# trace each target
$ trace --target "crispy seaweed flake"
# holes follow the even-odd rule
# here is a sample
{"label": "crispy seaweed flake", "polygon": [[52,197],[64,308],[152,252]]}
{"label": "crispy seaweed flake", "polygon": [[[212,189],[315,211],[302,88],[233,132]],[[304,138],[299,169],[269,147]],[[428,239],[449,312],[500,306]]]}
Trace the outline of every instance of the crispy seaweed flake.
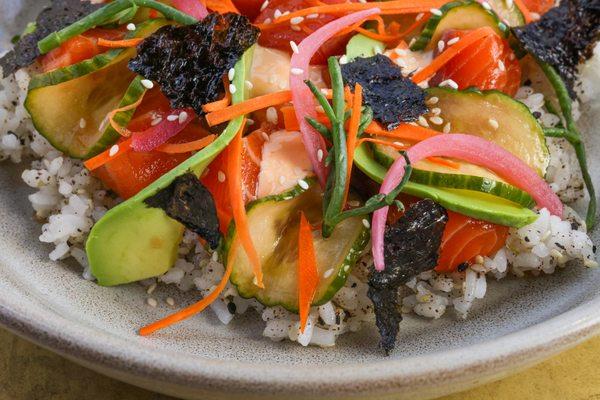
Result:
{"label": "crispy seaweed flake", "polygon": [[75,0],[53,0],[50,6],[42,10],[36,19],[34,31],[23,36],[16,42],[14,49],[5,54],[0,60],[0,65],[4,77],[10,75],[20,68],[28,66],[32,64],[40,54],[37,43],[49,34],[70,25],[85,16],[102,7],[102,4],[93,4],[87,1]]}
{"label": "crispy seaweed flake", "polygon": [[352,89],[358,82],[363,88],[365,103],[373,108],[374,118],[389,130],[393,129],[403,122],[409,122],[417,120],[419,116],[428,111],[425,102],[425,94],[423,90],[409,79],[403,76],[400,68],[387,57],[379,54],[368,58],[357,58],[353,61],[342,66],[342,73],[345,81]]}
{"label": "crispy seaweed flake", "polygon": [[138,47],[138,55],[129,62],[129,69],[158,83],[162,91],[170,100],[173,108],[182,108],[191,107],[200,115],[204,115],[201,105],[217,100],[224,91],[222,79],[229,69],[233,68],[244,52],[256,42],[259,32],[258,28],[252,26],[246,16],[230,13],[224,15],[212,13],[196,24],[181,27],[165,26],[142,42]]}
{"label": "crispy seaweed flake", "polygon": [[401,286],[415,276],[425,271],[433,269],[437,265],[442,236],[448,218],[446,210],[441,206],[431,200],[427,199],[418,202],[408,209],[404,215],[393,225],[386,228],[384,253],[386,267],[384,271],[373,271],[370,277],[368,295],[374,303],[376,321],[381,337],[380,346],[388,355],[394,347],[402,318],[398,301],[398,291]]}
{"label": "crispy seaweed flake", "polygon": [[526,50],[541,60],[553,66],[559,73],[567,85],[571,96],[575,98],[573,88],[576,80],[577,66],[583,61],[591,56],[593,45],[600,35],[600,0],[562,0],[559,6],[552,9],[542,16],[540,20],[522,27],[514,28],[513,32]]}
{"label": "crispy seaweed flake", "polygon": [[176,178],[172,184],[155,195],[145,200],[146,205],[155,208],[159,208],[165,211],[168,216],[178,221],[207,241],[211,248],[215,249],[219,245],[220,236],[219,225],[216,208],[213,197],[208,190],[193,173],[187,173]]}

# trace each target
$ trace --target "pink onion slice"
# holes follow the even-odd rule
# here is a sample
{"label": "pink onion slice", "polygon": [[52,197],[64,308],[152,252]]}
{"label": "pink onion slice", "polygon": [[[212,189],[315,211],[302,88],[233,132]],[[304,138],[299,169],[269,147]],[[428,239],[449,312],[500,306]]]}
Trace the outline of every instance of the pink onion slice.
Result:
{"label": "pink onion slice", "polygon": [[201,20],[209,14],[208,10],[200,0],[172,0],[172,6],[177,9],[199,20]]}
{"label": "pink onion slice", "polygon": [[[134,151],[139,152],[148,152],[153,150],[165,143],[170,139],[182,131],[195,117],[194,111],[190,109],[183,110],[172,110],[168,115],[163,117],[163,121],[156,125],[144,131],[132,133],[132,137],[131,146]],[[188,116],[180,122],[180,116],[183,111]],[[175,119],[172,121],[168,120],[170,119]]]}
{"label": "pink onion slice", "polygon": [[[427,157],[438,156],[452,157],[488,168],[513,185],[529,193],[536,202],[538,208],[546,208],[554,215],[562,217],[563,211],[563,204],[545,181],[531,168],[520,159],[498,145],[476,136],[464,134],[448,134],[436,136],[421,142],[407,150],[407,155],[410,161],[414,164]],[[372,245],[375,267],[379,272],[385,268],[384,255],[384,234],[389,206],[374,212],[372,224]],[[404,175],[406,162],[402,156],[396,160],[387,173],[379,192],[388,195],[399,183]]]}
{"label": "pink onion slice", "polygon": [[350,14],[335,20],[323,26],[304,39],[298,46],[298,52],[293,54],[291,60],[290,87],[296,116],[299,121],[303,142],[314,170],[323,188],[326,183],[328,172],[325,162],[327,152],[325,142],[321,135],[317,132],[306,122],[305,117],[316,117],[316,100],[304,82],[309,78],[309,68],[310,62],[314,55],[323,44],[341,30],[372,15],[380,13],[379,7]]}

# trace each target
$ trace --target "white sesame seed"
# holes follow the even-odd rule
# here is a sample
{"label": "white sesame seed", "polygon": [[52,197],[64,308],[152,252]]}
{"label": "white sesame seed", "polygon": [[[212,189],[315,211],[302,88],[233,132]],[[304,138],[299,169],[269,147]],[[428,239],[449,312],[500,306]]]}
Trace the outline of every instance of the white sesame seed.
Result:
{"label": "white sesame seed", "polygon": [[266,111],[266,117],[268,122],[275,125],[278,123],[278,117],[277,110],[273,107],[269,107]]}
{"label": "white sesame seed", "polygon": [[248,80],[246,80],[245,83],[246,88],[250,90],[253,89],[254,86],[252,82]]}
{"label": "white sesame seed", "polygon": [[217,177],[219,182],[221,183],[225,182],[226,178],[226,176],[224,172],[222,171],[218,171]]}
{"label": "white sesame seed", "polygon": [[156,299],[152,298],[148,298],[147,300],[147,304],[152,307],[157,307],[158,303]]}
{"label": "white sesame seed", "polygon": [[230,68],[228,72],[228,77],[229,81],[233,81],[235,76],[235,70],[234,68]]}
{"label": "white sesame seed", "polygon": [[178,119],[180,124],[183,124],[188,118],[189,117],[187,112],[185,111],[183,111],[179,114]]}
{"label": "white sesame seed", "polygon": [[488,122],[491,127],[496,130],[497,129],[499,128],[499,123],[494,119],[489,119]]}
{"label": "white sesame seed", "polygon": [[423,81],[417,84],[420,88],[425,89],[429,88],[429,81],[427,80],[428,81]]}
{"label": "white sesame seed", "polygon": [[423,18],[424,14],[425,13],[421,13],[417,14],[417,15],[415,19],[416,21],[420,21]]}
{"label": "white sesame seed", "polygon": [[79,126],[82,130],[83,129],[87,126],[87,120],[86,122],[85,118],[81,118],[79,122]]}
{"label": "white sesame seed", "polygon": [[109,155],[110,157],[114,157],[119,151],[119,145],[116,144],[112,146],[109,151]]}
{"label": "white sesame seed", "polygon": [[444,121],[441,117],[437,116],[433,116],[435,117],[431,117],[430,120],[433,124],[438,125],[440,125],[444,123]]}
{"label": "white sesame seed", "polygon": [[298,46],[294,41],[290,41],[290,46],[294,54],[299,54],[299,50]]}
{"label": "white sesame seed", "polygon": [[229,87],[229,91],[231,94],[235,94],[237,90],[236,86],[234,84],[230,84]]}
{"label": "white sesame seed", "polygon": [[272,23],[272,19],[270,18],[266,18],[263,22],[264,24],[268,24],[267,25]]}
{"label": "white sesame seed", "polygon": [[323,106],[319,105],[318,104],[315,108],[315,110],[319,113],[324,113],[324,109]]}
{"label": "white sesame seed", "polygon": [[427,121],[423,116],[419,116],[418,121],[419,124],[424,127],[429,127],[429,125]]}
{"label": "white sesame seed", "polygon": [[329,91],[327,88],[321,88],[320,91],[322,94],[327,95],[328,95]]}
{"label": "white sesame seed", "polygon": [[150,80],[146,79],[142,79],[140,82],[144,88],[148,89],[152,89],[154,87],[154,83]]}
{"label": "white sesame seed", "polygon": [[261,137],[262,137],[264,141],[269,141],[270,139],[269,135],[266,132],[262,131],[261,132]]}
{"label": "white sesame seed", "polygon": [[441,113],[441,109],[437,107],[431,109],[431,113],[435,115],[439,115]]}
{"label": "white sesame seed", "polygon": [[343,65],[343,64],[347,64],[348,63],[348,59],[346,55],[342,55],[339,59],[339,63]]}
{"label": "white sesame seed", "polygon": [[136,25],[133,23],[129,23],[128,25],[127,23],[126,29],[130,31],[135,31],[136,29]]}
{"label": "white sesame seed", "polygon": [[344,265],[343,270],[345,271],[343,272],[348,272],[350,269],[350,265]]}
{"label": "white sesame seed", "polygon": [[431,8],[433,9],[430,9],[430,13],[431,13],[437,16],[441,16],[442,14],[442,13],[439,9],[435,8]]}
{"label": "white sesame seed", "polygon": [[315,19],[319,17],[319,14],[317,13],[312,13],[314,14],[310,14],[305,17],[308,19]]}
{"label": "white sesame seed", "polygon": [[171,297],[167,297],[165,301],[169,306],[173,307],[175,304],[175,300]]}
{"label": "white sesame seed", "polygon": [[180,118],[179,117],[178,115],[171,115],[167,116],[167,121],[172,122],[176,121]]}
{"label": "white sesame seed", "polygon": [[275,19],[277,19],[281,17],[282,16],[282,12],[278,9],[277,8],[274,12],[274,15],[273,15]]}
{"label": "white sesame seed", "polygon": [[505,0],[506,4],[506,5],[508,8],[512,8],[514,4],[514,0]]}
{"label": "white sesame seed", "polygon": [[151,126],[155,126],[161,123],[163,119],[161,117],[157,117],[157,118],[152,119],[151,124]]}
{"label": "white sesame seed", "polygon": [[443,52],[443,51],[445,47],[445,42],[443,40],[439,40],[441,41],[438,41],[437,46],[438,50],[440,53]]}
{"label": "white sesame seed", "polygon": [[398,141],[394,141],[393,144],[393,145],[400,146],[404,146],[404,145],[403,143]]}
{"label": "white sesame seed", "polygon": [[331,277],[334,272],[334,269],[332,268],[324,272],[323,277],[326,279],[330,277]]}
{"label": "white sesame seed", "polygon": [[484,263],[484,259],[481,255],[477,255],[479,256],[476,256],[475,260],[477,264],[482,264]]}
{"label": "white sesame seed", "polygon": [[370,227],[370,223],[367,219],[364,219],[363,218],[362,223],[365,227],[365,228],[369,229]]}
{"label": "white sesame seed", "polygon": [[359,4],[360,3],[366,4],[367,2],[367,0],[359,0]]}
{"label": "white sesame seed", "polygon": [[291,29],[294,31],[300,31],[302,30],[300,26],[296,25],[290,25]]}
{"label": "white sesame seed", "polygon": [[484,1],[480,3],[482,4],[482,5],[485,9],[490,10],[492,9],[491,5],[488,2]]}
{"label": "white sesame seed", "polygon": [[444,87],[445,86],[450,87],[456,90],[457,88],[458,90],[458,84],[454,81],[451,79],[447,79],[439,84],[440,87]]}
{"label": "white sesame seed", "polygon": [[279,178],[279,182],[282,186],[286,181],[286,180],[285,176],[281,175]]}
{"label": "white sesame seed", "polygon": [[217,262],[218,260],[218,256],[219,258],[218,252],[214,251],[216,252],[213,252],[211,256],[211,260],[214,262]]}
{"label": "white sesame seed", "polygon": [[299,181],[298,179],[298,184],[303,190],[307,190],[309,187],[308,183],[305,180],[301,179]]}
{"label": "white sesame seed", "polygon": [[504,71],[506,70],[504,62],[501,60],[499,60],[498,63],[498,67],[500,71]]}
{"label": "white sesame seed", "polygon": [[255,121],[253,119],[249,118],[246,119],[246,124],[247,126],[251,126],[254,125]]}
{"label": "white sesame seed", "polygon": [[317,158],[319,162],[322,162],[324,155],[324,153],[322,149],[318,149],[317,154]]}
{"label": "white sesame seed", "polygon": [[410,40],[409,45],[409,47],[412,47],[416,41],[417,40],[416,37],[414,37]]}
{"label": "white sesame seed", "polygon": [[443,128],[443,133],[449,133],[451,129],[451,124],[449,121],[448,124],[447,122]]}
{"label": "white sesame seed", "polygon": [[299,76],[304,74],[304,70],[300,68],[291,68],[291,74]]}
{"label": "white sesame seed", "polygon": [[299,17],[294,17],[290,19],[290,23],[293,25],[297,25],[303,22],[304,21],[304,17],[298,16]]}
{"label": "white sesame seed", "polygon": [[[499,22],[498,25],[499,29],[503,31],[507,29],[508,28],[506,24],[502,22]],[[536,13],[531,13],[533,19],[534,18],[533,15],[534,14]],[[539,17],[538,18],[539,20]]]}
{"label": "white sesame seed", "polygon": [[260,10],[261,12],[265,10],[268,6],[269,4],[269,0],[265,0],[262,4],[260,8]]}
{"label": "white sesame seed", "polygon": [[455,44],[461,39],[458,37],[454,37],[456,38],[453,38],[447,41],[447,45],[450,46]]}
{"label": "white sesame seed", "polygon": [[155,290],[157,288],[157,284],[156,283],[152,283],[148,288],[146,292],[148,293],[146,294],[152,294]]}
{"label": "white sesame seed", "polygon": [[434,105],[438,103],[439,99],[439,98],[434,96],[434,97],[429,98],[426,102],[428,105]]}

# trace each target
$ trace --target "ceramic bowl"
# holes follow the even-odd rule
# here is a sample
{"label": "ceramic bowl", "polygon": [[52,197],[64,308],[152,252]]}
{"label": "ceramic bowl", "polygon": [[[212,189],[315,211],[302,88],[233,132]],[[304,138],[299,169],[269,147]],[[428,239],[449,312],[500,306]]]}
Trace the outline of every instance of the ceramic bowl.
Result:
{"label": "ceramic bowl", "polygon": [[[210,399],[335,398],[371,398],[426,399],[461,390],[510,374],[576,344],[598,331],[600,326],[600,271],[574,266],[548,276],[491,282],[486,299],[475,304],[468,320],[458,319],[453,312],[433,322],[410,316],[403,322],[397,349],[387,358],[377,349],[378,333],[374,328],[342,336],[334,348],[305,348],[288,342],[276,343],[262,337],[263,322],[253,312],[223,327],[210,311],[145,339],[135,334],[137,328],[173,310],[164,305],[155,309],[145,306],[145,291],[139,284],[105,289],[82,279],[80,270],[73,265],[48,261],[49,247],[39,242],[40,226],[35,220],[26,196],[31,192],[19,179],[24,166],[2,163],[0,170],[0,324],[19,335],[85,366],[115,378],[156,391],[186,398]],[[0,2],[0,43],[7,43],[10,34],[18,31],[40,6],[37,1],[4,1]],[[589,144],[590,162],[597,182],[600,166],[600,137],[595,136]],[[170,293],[180,304],[192,301],[195,296]],[[584,131],[591,133],[589,114]],[[156,294],[164,299],[168,292]]]}

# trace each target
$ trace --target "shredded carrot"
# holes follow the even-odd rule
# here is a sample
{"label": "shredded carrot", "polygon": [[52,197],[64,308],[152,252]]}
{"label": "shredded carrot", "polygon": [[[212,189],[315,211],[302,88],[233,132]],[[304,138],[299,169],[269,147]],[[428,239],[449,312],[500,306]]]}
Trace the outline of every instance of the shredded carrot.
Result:
{"label": "shredded carrot", "polygon": [[297,118],[295,114],[294,106],[283,106],[280,110],[283,116],[284,122],[284,126],[286,131],[298,131],[300,128]]}
{"label": "shredded carrot", "polygon": [[307,220],[303,212],[300,212],[300,223],[298,241],[298,269],[297,273],[298,283],[298,301],[300,321],[300,331],[304,332],[307,323],[311,305],[315,296],[319,280],[319,275],[317,270],[316,257],[314,246],[311,226]]}
{"label": "shredded carrot", "polygon": [[523,0],[514,0],[514,3],[521,12],[522,13],[526,23],[528,24],[532,22],[533,22],[533,17],[531,13],[531,12],[526,5]]}
{"label": "shredded carrot", "polygon": [[356,83],[354,91],[354,98],[347,136],[347,170],[346,183],[344,195],[344,199],[342,204],[346,204],[350,186],[350,181],[354,157],[354,153],[356,145],[356,141],[358,140],[358,131],[360,123],[363,95],[362,86]]}
{"label": "shredded carrot", "polygon": [[353,30],[369,38],[383,42],[393,42],[401,39],[402,36],[398,35],[393,35],[377,33],[368,30],[361,27],[358,27]]}
{"label": "shredded carrot", "polygon": [[117,113],[129,111],[137,108],[142,102],[144,97],[145,92],[137,101],[129,105],[122,107],[116,109],[108,113],[107,117],[110,124],[112,128],[116,131],[122,136],[127,137],[131,136],[131,132],[127,128],[119,126],[117,122],[113,120]]}
{"label": "shredded carrot", "polygon": [[229,187],[229,197],[236,229],[236,234],[242,245],[252,266],[256,280],[255,285],[261,288],[264,288],[261,262],[251,237],[245,206],[243,195],[242,172],[242,154],[243,150],[242,135],[245,125],[245,119],[243,125],[230,144],[229,153],[232,158],[228,160],[227,171],[227,179]]}
{"label": "shredded carrot", "polygon": [[444,158],[436,157],[428,157],[427,160],[434,163],[454,169],[459,169],[461,165],[455,162]]}
{"label": "shredded carrot", "polygon": [[382,2],[331,4],[305,8],[283,15],[268,24],[258,24],[257,26],[263,31],[276,28],[280,24],[288,21],[296,17],[305,17],[311,14],[343,14],[375,8],[379,8],[381,11],[380,15],[399,14],[414,14],[422,12],[427,12],[433,8],[439,8],[445,4],[447,0],[422,0],[415,4],[414,0],[394,0],[390,1]]}
{"label": "shredded carrot", "polygon": [[224,109],[230,105],[231,99],[229,92],[227,92],[223,98],[219,100],[209,103],[202,105],[202,109],[205,113],[209,113]]}
{"label": "shredded carrot", "polygon": [[147,336],[157,331],[168,327],[188,318],[201,312],[216,300],[217,300],[220,293],[225,289],[232,271],[234,261],[238,248],[238,244],[237,239],[234,239],[229,251],[227,263],[224,275],[219,283],[212,292],[198,302],[179,311],[169,316],[140,329],[139,334],[142,336]]}
{"label": "shredded carrot", "polygon": [[272,106],[283,104],[292,100],[291,91],[286,90],[284,91],[276,92],[253,98],[227,107],[223,109],[212,112],[206,115],[206,119],[210,127],[224,122],[229,121],[240,116],[259,110]]}
{"label": "shredded carrot", "polygon": [[[430,14],[429,13],[425,13],[421,18],[420,20],[417,20],[404,31],[400,33],[399,34],[400,37],[404,37],[408,35],[421,26],[425,24],[428,20],[430,16]],[[406,48],[408,47],[407,45]]]}
{"label": "shredded carrot", "polygon": [[387,141],[387,140],[371,138],[362,138],[356,142],[356,147],[360,147],[363,143],[367,142],[372,143],[384,145],[393,147],[398,150],[405,150],[409,148],[410,148],[410,146],[401,144],[399,143]]}
{"label": "shredded carrot", "polygon": [[190,153],[188,152],[198,151],[204,148],[210,144],[216,139],[216,135],[212,134],[201,139],[185,143],[172,144],[166,143],[158,147],[156,150],[164,153],[171,154]]}
{"label": "shredded carrot", "polygon": [[239,10],[236,7],[231,0],[205,0],[203,2],[207,8],[215,12],[222,14],[229,13],[229,12],[233,13],[240,14]]}
{"label": "shredded carrot", "polygon": [[84,165],[89,171],[93,171],[99,168],[108,162],[125,153],[131,150],[131,138],[129,138],[117,144],[117,152],[113,148],[114,146],[95,156],[85,161]]}
{"label": "shredded carrot", "polygon": [[101,38],[98,38],[98,43],[97,41],[98,46],[102,47],[111,48],[120,48],[135,47],[145,39],[141,38],[136,38],[120,40],[109,40]]}
{"label": "shredded carrot", "polygon": [[438,135],[441,133],[430,129],[419,126],[406,123],[402,124],[394,130],[390,131],[385,130],[377,122],[373,122],[366,128],[365,132],[370,135],[415,141],[421,141]]}
{"label": "shredded carrot", "polygon": [[448,62],[471,45],[479,40],[491,35],[496,35],[496,32],[490,27],[480,27],[468,33],[464,36],[455,44],[440,54],[425,68],[415,74],[412,78],[413,82],[418,83],[422,82],[434,74]]}

